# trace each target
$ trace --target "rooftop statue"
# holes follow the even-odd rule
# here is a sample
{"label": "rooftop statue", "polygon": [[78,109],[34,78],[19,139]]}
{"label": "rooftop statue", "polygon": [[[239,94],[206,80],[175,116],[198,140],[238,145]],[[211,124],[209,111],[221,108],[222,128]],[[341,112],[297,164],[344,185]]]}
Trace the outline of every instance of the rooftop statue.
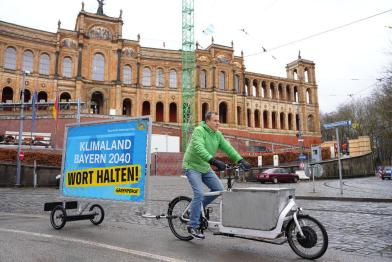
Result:
{"label": "rooftop statue", "polygon": [[100,15],[104,15],[103,9],[104,1],[105,0],[97,0],[99,5],[98,10],[97,8],[97,13],[95,14]]}

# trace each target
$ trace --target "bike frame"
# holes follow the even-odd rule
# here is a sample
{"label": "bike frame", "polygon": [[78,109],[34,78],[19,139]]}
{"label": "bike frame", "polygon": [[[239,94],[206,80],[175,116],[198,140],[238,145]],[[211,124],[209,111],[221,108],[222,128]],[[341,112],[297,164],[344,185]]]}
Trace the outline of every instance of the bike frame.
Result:
{"label": "bike frame", "polygon": [[[260,230],[230,227],[223,226],[222,221],[223,216],[222,213],[223,199],[220,200],[220,204],[219,221],[214,221],[208,220],[208,228],[212,228],[212,230],[216,230],[218,234],[241,235],[241,236],[258,238],[275,239],[281,235],[282,231],[283,223],[293,217],[296,224],[299,229],[300,234],[303,236],[303,233],[297,219],[297,214],[300,210],[297,206],[293,198],[291,198],[285,208],[281,212],[278,219],[277,223],[274,229],[270,231],[266,231]],[[204,196],[221,196],[224,191],[218,191],[214,192],[209,192],[204,194]],[[189,222],[189,219],[183,217],[190,208],[190,203],[182,214],[182,219]],[[206,216],[204,212],[204,207],[202,203],[201,206],[202,217],[206,219]],[[293,215],[288,215],[290,211],[294,211]]]}

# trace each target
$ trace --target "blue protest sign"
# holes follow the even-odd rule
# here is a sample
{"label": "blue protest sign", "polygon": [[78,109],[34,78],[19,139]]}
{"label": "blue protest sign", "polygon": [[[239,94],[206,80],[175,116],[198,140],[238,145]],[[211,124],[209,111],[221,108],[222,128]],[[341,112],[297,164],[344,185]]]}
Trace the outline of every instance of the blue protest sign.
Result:
{"label": "blue protest sign", "polygon": [[79,125],[67,126],[65,138],[65,144],[62,169],[62,194],[66,196],[115,200],[143,201],[145,192],[144,187],[149,149],[148,148],[150,136],[151,124],[149,118],[136,118],[124,121],[92,123],[84,123]]}

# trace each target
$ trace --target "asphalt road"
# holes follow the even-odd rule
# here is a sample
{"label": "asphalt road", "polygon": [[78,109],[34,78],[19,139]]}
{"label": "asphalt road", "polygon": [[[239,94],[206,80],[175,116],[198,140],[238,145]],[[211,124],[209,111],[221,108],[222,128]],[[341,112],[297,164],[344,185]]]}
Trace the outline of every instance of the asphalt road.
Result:
{"label": "asphalt road", "polygon": [[[127,261],[229,261],[269,262],[276,261],[302,261],[291,250],[287,243],[281,246],[251,241],[208,235],[206,240],[185,242],[176,239],[167,227],[154,227],[147,225],[140,225],[108,221],[99,226],[94,226],[88,221],[80,221],[67,224],[65,228],[59,231],[52,229],[48,223],[48,217],[43,216],[23,215],[4,213],[0,213],[0,261],[4,262],[13,261]],[[369,261],[370,257],[329,249],[325,255],[317,261]],[[372,261],[390,261],[390,259],[372,256]]]}
{"label": "asphalt road", "polygon": [[[68,222],[62,230],[58,231],[51,228],[49,220],[49,212],[43,212],[43,202],[61,200],[56,189],[46,188],[0,188],[0,261],[152,261],[302,261],[286,244],[281,246],[246,240],[217,236],[207,233],[207,240],[184,242],[176,239],[171,233],[166,220],[146,219],[136,214],[140,206],[135,203],[100,201],[96,201],[104,206],[107,215],[102,225],[96,226],[87,221]],[[392,207],[391,203],[379,203],[335,201],[296,200],[300,205],[324,224],[329,234],[329,247],[326,253],[319,261],[390,261],[392,257],[392,232],[391,227]],[[182,181],[175,178],[157,178],[152,199],[148,206],[157,213],[166,212],[168,200],[174,195],[189,193]],[[389,191],[392,184],[388,181],[382,184],[370,177],[368,180],[358,179],[346,181],[346,185],[365,185],[368,190],[373,185],[377,192]],[[328,181],[329,186],[334,182]]]}

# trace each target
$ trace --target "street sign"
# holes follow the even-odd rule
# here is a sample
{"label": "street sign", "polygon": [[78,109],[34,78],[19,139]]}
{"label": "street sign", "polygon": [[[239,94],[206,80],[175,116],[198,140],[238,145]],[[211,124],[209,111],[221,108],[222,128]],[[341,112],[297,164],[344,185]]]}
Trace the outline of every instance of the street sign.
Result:
{"label": "street sign", "polygon": [[306,160],[306,155],[302,154],[299,155],[299,160]]}
{"label": "street sign", "polygon": [[22,162],[24,158],[24,152],[22,151],[21,150],[19,154],[19,158]]}
{"label": "street sign", "polygon": [[340,121],[332,123],[325,124],[323,125],[325,129],[329,129],[338,127],[343,126],[351,126],[351,120],[343,120],[345,121]]}
{"label": "street sign", "polygon": [[315,177],[322,177],[322,176],[324,172],[323,166],[319,164],[317,164],[313,166],[313,173]]}
{"label": "street sign", "polygon": [[305,166],[304,162],[300,162],[300,165],[299,166],[301,170],[303,170]]}

